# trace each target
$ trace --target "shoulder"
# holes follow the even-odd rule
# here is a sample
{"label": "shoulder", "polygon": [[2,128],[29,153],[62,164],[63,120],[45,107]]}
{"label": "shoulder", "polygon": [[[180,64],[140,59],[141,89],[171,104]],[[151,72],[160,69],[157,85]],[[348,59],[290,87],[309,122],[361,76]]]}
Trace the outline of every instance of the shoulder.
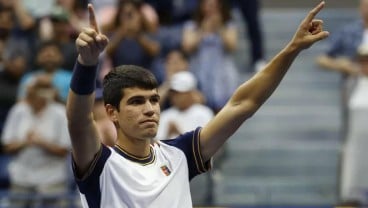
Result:
{"label": "shoulder", "polygon": [[201,129],[200,127],[192,131],[190,131],[180,135],[173,139],[164,140],[160,140],[160,143],[163,143],[168,145],[177,147],[177,148],[181,149],[185,147],[191,146],[193,141],[200,137],[199,136],[199,134]]}
{"label": "shoulder", "polygon": [[11,111],[13,111],[15,113],[23,113],[30,110],[29,105],[26,105],[28,104],[24,101],[19,101],[21,102],[18,102],[12,106]]}
{"label": "shoulder", "polygon": [[31,109],[27,103],[23,101],[20,101],[12,106],[8,114],[7,118],[22,118],[26,117],[30,114],[31,110]]}

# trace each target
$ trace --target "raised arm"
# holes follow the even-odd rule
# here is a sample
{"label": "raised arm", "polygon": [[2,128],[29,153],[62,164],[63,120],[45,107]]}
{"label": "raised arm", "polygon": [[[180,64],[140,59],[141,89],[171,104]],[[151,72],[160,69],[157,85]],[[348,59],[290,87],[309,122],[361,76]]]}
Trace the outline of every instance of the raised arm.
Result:
{"label": "raised arm", "polygon": [[105,35],[99,33],[98,26],[95,17],[94,10],[91,4],[88,5],[89,13],[89,19],[90,25],[82,30],[76,41],[76,47],[79,54],[76,65],[74,70],[67,102],[67,110],[68,126],[72,144],[72,148],[73,158],[76,164],[76,169],[80,176],[85,174],[99,151],[101,146],[94,120],[92,112],[95,97],[94,92],[96,79],[98,59],[99,55],[104,49],[109,41]]}
{"label": "raised arm", "polygon": [[277,87],[292,63],[299,53],[301,51],[309,47],[314,43],[327,37],[330,34],[322,28],[323,23],[322,20],[315,20],[314,18],[319,11],[323,8],[325,3],[321,2],[320,4],[310,11],[306,18],[302,21],[292,39],[283,50],[278,53],[261,72],[257,73],[253,78],[239,86],[224,108],[202,129],[200,136],[202,156],[205,161],[209,159],[238,128],[247,118],[251,117],[270,96]]}

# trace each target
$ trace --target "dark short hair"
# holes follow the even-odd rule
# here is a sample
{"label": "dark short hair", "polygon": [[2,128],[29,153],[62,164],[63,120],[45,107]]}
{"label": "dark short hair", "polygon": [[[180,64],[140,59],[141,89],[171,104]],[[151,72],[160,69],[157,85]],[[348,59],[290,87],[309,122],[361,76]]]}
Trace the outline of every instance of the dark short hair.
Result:
{"label": "dark short hair", "polygon": [[139,66],[131,65],[122,65],[115,68],[111,71],[104,77],[103,84],[103,98],[105,104],[110,104],[115,107],[119,110],[120,100],[124,97],[123,90],[126,88],[131,88],[136,87],[149,90],[154,89],[158,87],[158,83],[154,75],[149,71]]}

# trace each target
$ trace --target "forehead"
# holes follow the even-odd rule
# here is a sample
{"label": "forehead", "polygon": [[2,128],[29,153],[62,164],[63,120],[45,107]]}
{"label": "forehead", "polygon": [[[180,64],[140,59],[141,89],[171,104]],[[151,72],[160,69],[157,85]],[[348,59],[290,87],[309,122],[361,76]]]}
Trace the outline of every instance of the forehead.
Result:
{"label": "forehead", "polygon": [[158,95],[158,93],[157,88],[151,89],[146,89],[135,87],[131,87],[133,88],[125,88],[123,89],[123,93],[124,95],[122,99],[125,100],[127,100],[133,97],[138,97],[136,96],[143,97],[149,97],[153,96]]}

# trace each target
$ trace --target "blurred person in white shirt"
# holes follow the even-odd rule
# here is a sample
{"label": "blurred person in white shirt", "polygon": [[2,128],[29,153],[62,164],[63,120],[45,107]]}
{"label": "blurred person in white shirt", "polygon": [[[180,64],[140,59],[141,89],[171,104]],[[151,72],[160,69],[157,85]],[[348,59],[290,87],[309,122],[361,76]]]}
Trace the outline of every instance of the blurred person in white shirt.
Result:
{"label": "blurred person in white shirt", "polygon": [[187,71],[181,71],[173,75],[170,80],[170,87],[169,98],[172,106],[161,113],[161,117],[160,124],[158,129],[157,138],[161,140],[164,139],[170,139],[175,137],[183,133],[196,128],[200,126],[204,126],[207,122],[213,118],[214,114],[210,108],[202,104],[198,103],[197,94],[198,93],[197,86],[197,80],[191,72]]}
{"label": "blurred person in white shirt", "polygon": [[15,195],[23,194],[30,197],[20,200],[15,199],[11,203],[18,206],[37,205],[59,206],[62,202],[55,198],[38,201],[37,197],[32,197],[32,194],[40,194],[46,196],[50,196],[62,194],[66,192],[68,187],[67,164],[66,160],[71,145],[67,126],[67,122],[64,105],[54,101],[57,94],[51,83],[46,80],[43,76],[39,76],[32,82],[27,90],[25,101],[19,102],[13,106],[8,115],[2,134],[2,141],[4,145],[4,151],[9,154],[15,155],[10,163],[9,168],[11,190]]}

